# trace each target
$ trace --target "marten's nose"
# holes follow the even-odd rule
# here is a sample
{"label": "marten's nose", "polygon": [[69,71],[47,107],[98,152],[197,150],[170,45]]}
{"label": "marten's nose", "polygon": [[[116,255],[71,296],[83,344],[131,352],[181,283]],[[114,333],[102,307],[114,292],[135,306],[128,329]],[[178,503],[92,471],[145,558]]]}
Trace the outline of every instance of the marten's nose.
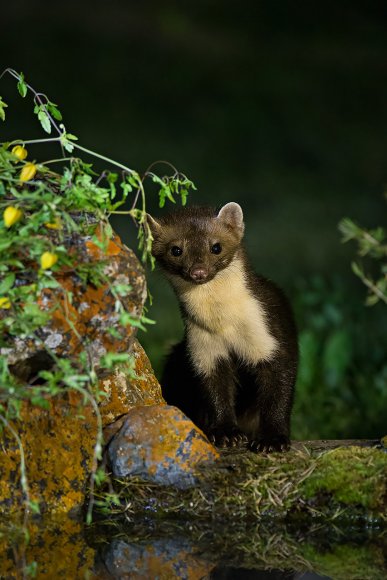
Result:
{"label": "marten's nose", "polygon": [[193,266],[190,271],[190,277],[196,282],[202,282],[206,280],[208,276],[208,271],[205,267],[201,266]]}

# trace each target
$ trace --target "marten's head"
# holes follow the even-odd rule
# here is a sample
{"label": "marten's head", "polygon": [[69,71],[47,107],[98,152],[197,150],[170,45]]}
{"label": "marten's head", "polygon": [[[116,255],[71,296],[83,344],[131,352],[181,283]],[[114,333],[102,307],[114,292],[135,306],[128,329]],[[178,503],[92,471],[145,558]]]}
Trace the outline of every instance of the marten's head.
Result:
{"label": "marten's head", "polygon": [[147,222],[153,235],[152,254],[170,278],[181,278],[193,284],[203,284],[213,279],[216,274],[230,264],[240,246],[244,231],[243,213],[241,208],[237,203],[231,202],[225,205],[218,211],[212,208],[204,207],[191,207],[182,209],[156,219],[147,214]]}

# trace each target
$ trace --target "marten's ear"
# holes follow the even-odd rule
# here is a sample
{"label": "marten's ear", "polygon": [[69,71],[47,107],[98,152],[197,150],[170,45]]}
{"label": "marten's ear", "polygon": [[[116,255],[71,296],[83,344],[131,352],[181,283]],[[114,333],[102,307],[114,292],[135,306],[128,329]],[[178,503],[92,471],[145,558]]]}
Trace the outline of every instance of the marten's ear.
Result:
{"label": "marten's ear", "polygon": [[160,223],[156,220],[149,214],[147,212],[146,216],[146,220],[149,227],[154,238],[158,236],[161,231],[161,227]]}
{"label": "marten's ear", "polygon": [[221,220],[225,225],[231,228],[236,230],[241,238],[244,232],[244,228],[243,213],[240,205],[234,202],[230,202],[223,206],[220,210],[217,216],[217,219]]}

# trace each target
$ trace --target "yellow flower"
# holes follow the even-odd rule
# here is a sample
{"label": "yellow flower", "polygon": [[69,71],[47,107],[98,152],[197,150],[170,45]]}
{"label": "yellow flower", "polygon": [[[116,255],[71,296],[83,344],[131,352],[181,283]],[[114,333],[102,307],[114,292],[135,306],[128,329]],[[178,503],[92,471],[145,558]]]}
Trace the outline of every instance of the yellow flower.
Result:
{"label": "yellow flower", "polygon": [[20,181],[25,182],[31,180],[35,175],[37,171],[37,168],[35,164],[31,163],[26,163],[22,169],[19,177]]}
{"label": "yellow flower", "polygon": [[58,258],[57,254],[50,252],[45,252],[41,255],[40,260],[41,268],[45,270],[49,269],[53,266],[54,266],[58,259]]}
{"label": "yellow flower", "polygon": [[55,230],[62,229],[62,225],[61,221],[59,217],[55,217],[55,218],[54,222],[45,223],[44,225],[49,229],[53,229]]}
{"label": "yellow flower", "polygon": [[27,157],[28,153],[26,149],[22,146],[20,145],[16,145],[12,150],[13,155],[15,155],[19,160],[23,160]]}
{"label": "yellow flower", "polygon": [[0,309],[9,309],[11,306],[11,302],[8,297],[0,297]]}
{"label": "yellow flower", "polygon": [[22,210],[16,207],[12,206],[9,206],[4,210],[3,215],[4,223],[7,228],[11,227],[11,226],[17,222],[22,218],[23,214]]}

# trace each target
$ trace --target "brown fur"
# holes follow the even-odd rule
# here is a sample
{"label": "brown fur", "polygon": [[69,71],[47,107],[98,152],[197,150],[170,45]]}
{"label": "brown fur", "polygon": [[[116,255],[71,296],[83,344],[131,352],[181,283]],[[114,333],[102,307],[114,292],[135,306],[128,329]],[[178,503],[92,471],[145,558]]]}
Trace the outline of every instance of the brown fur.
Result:
{"label": "brown fur", "polygon": [[[162,382],[163,392],[167,402],[179,406],[220,445],[233,445],[247,436],[253,449],[285,449],[289,442],[289,425],[297,361],[297,345],[296,332],[289,306],[281,291],[272,283],[252,272],[241,243],[244,231],[243,214],[239,205],[231,202],[217,212],[213,209],[195,207],[181,210],[156,220],[149,216],[148,221],[154,237],[152,252],[172,284],[178,297],[185,323],[185,336],[183,341],[175,347],[168,360]],[[220,244],[221,252],[213,253],[214,244]],[[181,255],[173,255],[177,246]]]}

